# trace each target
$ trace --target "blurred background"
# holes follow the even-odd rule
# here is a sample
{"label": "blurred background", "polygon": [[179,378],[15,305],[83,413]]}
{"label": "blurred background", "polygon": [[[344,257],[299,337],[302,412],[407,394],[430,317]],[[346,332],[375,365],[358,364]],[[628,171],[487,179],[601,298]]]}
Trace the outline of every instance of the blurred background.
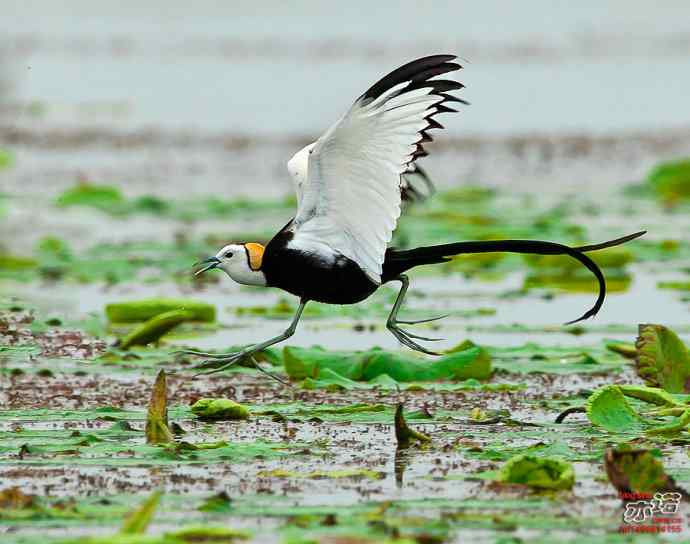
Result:
{"label": "blurred background", "polygon": [[[108,542],[154,542],[231,541],[216,524],[255,532],[254,542],[620,542],[621,504],[614,491],[643,484],[690,488],[687,411],[673,420],[651,416],[641,401],[658,395],[631,388],[629,403],[617,384],[654,384],[681,401],[690,395],[690,358],[673,333],[690,346],[690,1],[686,0],[374,1],[0,0],[0,542],[24,544],[99,534]],[[443,340],[419,342],[447,357],[417,357],[385,328],[399,285],[385,285],[366,301],[349,307],[308,304],[295,336],[260,357],[262,368],[292,381],[289,388],[252,369],[237,367],[222,375],[196,376],[192,359],[175,353],[182,347],[223,352],[282,333],[297,307],[295,298],[277,290],[239,286],[217,271],[194,277],[192,264],[234,241],[265,242],[293,216],[296,202],[285,164],[295,152],[318,137],[376,80],[411,59],[438,53],[458,54],[467,107],[439,118],[448,129],[435,132],[423,165],[438,189],[429,199],[406,206],[393,242],[399,247],[502,238],[542,239],[576,245],[599,242],[646,229],[646,237],[592,254],[607,278],[607,299],[596,318],[565,327],[594,304],[598,287],[590,272],[562,257],[482,254],[414,270],[401,319],[447,318],[410,327],[411,332]],[[402,403],[411,426],[434,437],[431,445],[409,448],[392,431],[394,405]],[[242,401],[252,413],[249,421],[214,421],[205,399]],[[171,436],[164,424],[163,380],[156,380],[147,423],[143,412],[158,370],[168,373]],[[166,493],[147,536],[139,535],[154,515],[156,495],[130,516],[147,493],[160,489]],[[605,457],[604,449],[628,440],[635,450]],[[646,532],[674,526],[635,525]],[[508,460],[528,453],[507,472]]]}
{"label": "blurred background", "polygon": [[[5,166],[0,172],[0,193],[5,195],[1,251],[38,260],[58,253],[55,246],[41,245],[47,235],[66,242],[74,254],[91,250],[95,257],[83,268],[94,268],[104,257],[94,249],[104,244],[203,241],[175,259],[176,274],[199,254],[237,237],[256,233],[264,240],[292,215],[291,205],[278,206],[262,217],[248,202],[288,199],[293,191],[284,165],[294,152],[313,140],[346,110],[356,96],[384,74],[419,55],[457,53],[465,69],[457,76],[467,87],[462,94],[471,104],[458,115],[444,117],[447,130],[438,133],[424,164],[440,191],[465,187],[493,188],[505,195],[526,195],[549,207],[551,220],[563,212],[558,208],[575,196],[589,199],[569,217],[570,227],[511,230],[526,212],[519,201],[491,210],[492,217],[461,219],[459,228],[407,238],[417,243],[518,234],[569,242],[617,236],[643,228],[650,228],[649,241],[679,240],[688,226],[687,212],[668,214],[665,204],[621,204],[620,190],[645,180],[655,164],[690,155],[690,20],[687,1],[645,2],[485,1],[477,2],[268,2],[154,1],[133,3],[72,1],[63,3],[4,0],[0,28],[0,140]],[[93,185],[112,190],[81,207],[71,207],[74,188]],[[625,319],[644,289],[638,288],[618,305],[611,301],[608,316],[613,322]],[[196,199],[207,203],[179,213],[152,213]],[[117,213],[136,199],[147,213]],[[530,212],[531,225],[544,225],[539,210]],[[562,321],[564,312],[539,319],[550,323]],[[573,309],[592,296],[587,294],[572,298]],[[161,269],[155,269],[142,279],[153,281]],[[235,213],[237,201],[245,203],[244,213]],[[464,213],[462,196],[452,204]]]}
{"label": "blurred background", "polygon": [[[286,190],[285,162],[302,142],[315,138],[372,82],[402,63],[422,55],[450,52],[460,56],[465,69],[459,77],[467,85],[465,96],[472,104],[458,118],[446,118],[448,127],[428,163],[442,183],[480,180],[484,183],[513,183],[598,185],[603,178],[610,184],[640,177],[659,155],[687,153],[690,129],[690,19],[686,2],[579,2],[537,1],[527,4],[496,1],[468,2],[349,2],[336,6],[321,2],[140,2],[134,3],[73,1],[66,3],[4,0],[0,43],[4,72],[3,141],[16,144],[19,157],[31,159],[32,167],[7,183],[25,190],[61,190],[78,174],[119,180],[133,191],[178,191],[275,194]],[[51,149],[41,161],[37,149]]]}

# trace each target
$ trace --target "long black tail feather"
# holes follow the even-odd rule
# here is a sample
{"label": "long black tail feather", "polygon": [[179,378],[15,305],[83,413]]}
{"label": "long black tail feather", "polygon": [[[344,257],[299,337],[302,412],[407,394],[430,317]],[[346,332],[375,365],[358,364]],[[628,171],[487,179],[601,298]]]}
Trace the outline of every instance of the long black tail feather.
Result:
{"label": "long black tail feather", "polygon": [[553,242],[534,240],[504,240],[470,241],[424,247],[408,250],[398,250],[392,249],[387,252],[383,267],[382,282],[390,281],[405,271],[420,265],[448,262],[452,257],[462,254],[472,254],[492,252],[502,252],[545,255],[567,255],[577,260],[593,273],[599,284],[599,293],[594,305],[580,317],[565,324],[572,324],[587,319],[596,315],[602,306],[606,295],[606,285],[605,278],[598,265],[584,253],[620,245],[644,235],[646,231],[641,231],[630,235],[597,244],[573,247]]}

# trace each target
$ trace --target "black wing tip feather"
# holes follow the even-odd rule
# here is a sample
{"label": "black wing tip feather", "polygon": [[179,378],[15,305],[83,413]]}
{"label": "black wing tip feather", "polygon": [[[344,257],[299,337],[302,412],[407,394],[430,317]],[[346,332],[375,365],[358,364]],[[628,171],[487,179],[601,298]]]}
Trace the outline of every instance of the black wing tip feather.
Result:
{"label": "black wing tip feather", "polygon": [[425,118],[428,124],[420,133],[420,138],[417,142],[415,151],[411,154],[410,163],[428,154],[424,149],[423,144],[432,140],[426,131],[433,129],[444,129],[443,125],[435,120],[434,116],[440,113],[452,113],[458,111],[445,105],[448,101],[468,105],[467,101],[447,93],[464,88],[463,84],[454,80],[440,79],[431,79],[437,76],[462,69],[460,64],[453,62],[458,56],[446,54],[423,57],[412,61],[394,70],[382,78],[368,89],[359,99],[365,104],[377,98],[394,87],[408,81],[408,85],[401,89],[396,95],[422,88],[430,88],[430,94],[435,94],[443,99],[428,109],[429,113]]}
{"label": "black wing tip feather", "polygon": [[407,63],[394,70],[382,78],[370,87],[360,98],[365,99],[374,99],[393,87],[407,81],[414,82],[425,81],[436,76],[461,69],[461,65],[451,62],[457,58],[455,55],[444,54],[440,55],[434,55],[420,58]]}
{"label": "black wing tip feather", "polygon": [[[424,201],[435,193],[436,189],[434,184],[425,170],[417,164],[413,164],[408,171],[402,174],[405,182],[401,189],[401,196],[403,201],[408,202],[420,202]],[[415,182],[420,179],[425,188],[422,192]]]}

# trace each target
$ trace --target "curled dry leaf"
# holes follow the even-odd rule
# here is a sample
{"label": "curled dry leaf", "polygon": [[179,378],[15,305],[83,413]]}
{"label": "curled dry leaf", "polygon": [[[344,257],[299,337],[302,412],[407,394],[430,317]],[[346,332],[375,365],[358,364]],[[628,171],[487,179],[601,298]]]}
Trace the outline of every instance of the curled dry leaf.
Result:
{"label": "curled dry leaf", "polygon": [[673,478],[667,475],[661,462],[649,449],[633,449],[626,445],[622,445],[617,448],[610,448],[606,450],[604,459],[605,469],[610,482],[620,493],[653,494],[657,492],[677,492],[686,497],[688,496],[686,491],[678,487]]}
{"label": "curled dry leaf", "polygon": [[191,320],[192,313],[182,310],[175,310],[155,316],[137,327],[123,338],[119,344],[120,349],[126,350],[135,345],[146,345],[157,341],[167,333],[182,323]]}
{"label": "curled dry leaf", "polygon": [[35,503],[36,497],[33,495],[29,495],[22,492],[19,487],[11,487],[0,491],[0,509],[20,509],[31,508]]}
{"label": "curled dry leaf", "polygon": [[148,408],[146,426],[146,439],[148,444],[159,444],[170,443],[174,440],[168,424],[167,409],[167,383],[165,371],[161,370],[158,375],[154,384]]}
{"label": "curled dry leaf", "polygon": [[163,299],[153,298],[143,300],[114,303],[106,305],[105,312],[108,320],[113,323],[133,323],[144,322],[159,315],[173,311],[187,311],[190,315],[190,321],[215,322],[216,314],[215,306],[204,302],[188,299]]}

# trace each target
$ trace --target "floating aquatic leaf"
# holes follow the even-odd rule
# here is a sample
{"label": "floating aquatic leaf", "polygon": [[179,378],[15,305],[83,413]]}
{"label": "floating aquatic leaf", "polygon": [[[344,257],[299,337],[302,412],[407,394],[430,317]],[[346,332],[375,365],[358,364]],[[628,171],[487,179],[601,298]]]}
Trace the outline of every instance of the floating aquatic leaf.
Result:
{"label": "floating aquatic leaf", "polygon": [[646,431],[650,435],[658,435],[675,434],[686,429],[690,423],[690,407],[684,411],[670,423],[664,425],[660,425]]}
{"label": "floating aquatic leaf", "polygon": [[158,374],[152,390],[151,396],[148,408],[146,424],[146,440],[148,444],[161,444],[173,442],[173,437],[168,425],[167,394],[167,383],[165,371],[161,370]]}
{"label": "floating aquatic leaf", "polygon": [[[594,262],[602,268],[621,268],[633,261],[635,257],[634,253],[627,247],[619,246],[593,252],[588,254]],[[579,270],[582,265],[576,260],[568,256],[560,255],[524,255],[523,257],[530,266],[541,270],[545,268],[555,268],[567,271],[572,271]]]}
{"label": "floating aquatic leaf", "polygon": [[183,528],[177,531],[165,533],[165,536],[181,543],[197,544],[198,543],[212,544],[216,543],[220,544],[231,543],[237,540],[243,540],[251,537],[251,533],[226,527],[200,526],[192,526]]}
{"label": "floating aquatic leaf", "polygon": [[199,443],[195,444],[184,441],[179,442],[175,443],[174,448],[176,452],[206,450],[210,450],[227,447],[229,444],[225,441],[221,441],[210,443]]}
{"label": "floating aquatic leaf", "polygon": [[247,419],[249,416],[249,411],[245,406],[228,399],[223,399],[201,398],[191,408],[192,412],[199,417],[206,419],[229,420]]}
{"label": "floating aquatic leaf", "polygon": [[682,199],[690,198],[690,159],[681,159],[681,160],[666,162],[658,165],[651,171],[647,179],[647,183],[657,195],[667,203],[674,203]]}
{"label": "floating aquatic leaf", "polygon": [[[572,293],[594,293],[598,292],[598,285],[595,279],[585,271],[578,270],[574,271],[570,274],[565,274],[558,272],[549,272],[550,268],[545,271],[541,270],[526,276],[523,285],[523,289],[531,289],[535,288],[546,289],[558,289]],[[619,269],[614,269],[614,272],[608,271],[606,275],[606,288],[608,293],[622,293],[627,291],[630,287],[632,280],[632,276]]]}
{"label": "floating aquatic leaf", "polygon": [[326,471],[322,470],[318,470],[307,473],[303,473],[281,469],[275,469],[267,471],[260,471],[257,476],[265,478],[283,478],[306,479],[366,479],[377,480],[385,478],[385,473],[366,469],[346,469]]}
{"label": "floating aquatic leaf", "polygon": [[558,457],[539,457],[534,455],[522,454],[509,459],[501,468],[497,475],[497,481],[507,483],[527,485],[534,488],[556,490],[571,489],[576,481],[572,465],[568,462]]}
{"label": "floating aquatic leaf", "polygon": [[526,385],[518,383],[482,383],[472,378],[458,382],[398,382],[386,374],[382,374],[371,380],[366,382],[350,380],[330,369],[326,368],[320,371],[318,378],[305,378],[301,385],[305,389],[324,389],[332,391],[366,389],[389,390],[422,391],[511,391],[526,389]]}
{"label": "floating aquatic leaf", "polygon": [[175,531],[167,532],[161,535],[131,534],[119,534],[107,536],[89,537],[82,537],[59,540],[57,544],[198,544],[202,543],[209,544],[228,544],[249,538],[251,533],[226,527],[203,526],[188,526]]}
{"label": "floating aquatic leaf", "polygon": [[593,424],[613,432],[633,432],[642,430],[643,426],[642,419],[628,403],[620,387],[612,385],[600,388],[591,395],[587,401],[586,410],[587,416]]}
{"label": "floating aquatic leaf", "polygon": [[659,406],[671,407],[679,404],[670,394],[662,389],[650,387],[633,385],[619,385],[618,387],[625,396],[632,397]]}
{"label": "floating aquatic leaf", "polygon": [[160,491],[155,491],[134,511],[126,519],[120,531],[121,535],[144,534],[154,515],[160,501],[161,495]]}
{"label": "floating aquatic leaf", "polygon": [[214,322],[216,318],[216,310],[214,305],[190,299],[175,299],[153,298],[143,300],[112,303],[106,305],[105,312],[109,321],[115,323],[128,323],[143,322],[161,314],[176,310],[180,310],[190,313],[190,321]]}
{"label": "floating aquatic leaf", "polygon": [[467,455],[474,458],[495,461],[505,461],[517,455],[524,454],[540,457],[556,457],[570,461],[590,461],[602,459],[603,449],[598,446],[575,450],[566,442],[550,434],[544,433],[543,441],[527,446],[510,446],[504,440],[496,442],[489,446],[478,449],[471,448],[467,450]]}
{"label": "floating aquatic leaf", "polygon": [[80,205],[94,207],[106,211],[115,209],[124,202],[124,197],[117,188],[111,186],[97,185],[83,182],[63,192],[56,200],[56,204],[61,207],[67,207],[76,205]]}
{"label": "floating aquatic leaf", "polygon": [[661,325],[647,324],[640,324],[636,345],[638,353],[636,362],[637,372],[648,384],[662,388],[671,393],[685,393],[690,392],[690,355],[685,345],[673,331]]}
{"label": "floating aquatic leaf", "polygon": [[[611,432],[634,434],[644,432],[649,435],[675,434],[685,429],[690,422],[690,406],[680,403],[665,391],[661,389],[641,386],[619,385],[611,385],[600,388],[589,397],[586,407],[586,414],[592,423]],[[656,416],[654,420],[644,418],[631,406],[626,397],[634,398],[662,408],[646,412],[646,416]],[[670,417],[671,419],[659,422],[658,417]]]}
{"label": "floating aquatic leaf", "polygon": [[413,356],[377,349],[360,352],[342,352],[330,351],[319,348],[300,348],[288,346],[284,348],[283,357],[286,371],[292,379],[318,378],[323,370],[328,369],[349,380],[360,381],[370,381],[380,376],[385,375],[398,382],[431,381],[446,379],[462,380],[470,378],[479,379],[488,379],[491,375],[491,359],[487,352],[481,348],[474,346],[430,361]]}
{"label": "floating aquatic leaf", "polygon": [[0,254],[0,270],[11,270],[13,271],[31,269],[38,266],[38,261],[32,258],[27,257],[15,256],[7,254]]}
{"label": "floating aquatic leaf", "polygon": [[191,320],[192,314],[183,310],[175,310],[157,315],[137,327],[122,339],[118,346],[121,350],[126,350],[135,345],[145,345],[157,341],[163,336],[182,323]]}
{"label": "floating aquatic leaf", "polygon": [[[81,182],[65,191],[57,198],[56,203],[59,207],[80,206],[92,208],[116,217],[126,217],[136,214],[144,214],[167,217],[183,220],[193,220],[199,217],[225,217],[244,212],[275,211],[289,208],[292,202],[288,199],[265,201],[250,200],[242,198],[230,200],[222,200],[215,197],[184,200],[165,200],[155,195],[145,195],[134,198],[127,198],[114,186]],[[2,155],[0,151],[0,169]]]}
{"label": "floating aquatic leaf", "polygon": [[628,359],[635,359],[638,353],[635,344],[630,344],[625,342],[615,341],[609,341],[605,344],[607,349],[624,357]]}
{"label": "floating aquatic leaf", "polygon": [[396,409],[394,422],[395,432],[398,448],[408,448],[414,440],[422,443],[426,443],[431,441],[430,437],[409,427],[404,417],[402,404],[398,404]]}
{"label": "floating aquatic leaf", "polygon": [[686,281],[665,281],[657,283],[657,287],[661,289],[665,289],[685,291],[690,291],[690,282]]}
{"label": "floating aquatic leaf", "polygon": [[[620,371],[627,367],[626,363],[617,356],[604,349],[598,347],[585,350],[572,348],[545,346],[530,342],[521,346],[509,347],[489,347],[485,348],[491,353],[493,367],[506,372],[524,374],[540,373],[561,375],[570,374],[608,374]],[[520,327],[514,327],[513,333],[529,333],[530,331]],[[502,332],[508,329],[498,329]],[[563,330],[559,327],[559,333]]]}
{"label": "floating aquatic leaf", "polygon": [[11,168],[15,163],[15,159],[14,154],[10,151],[6,149],[0,149],[0,170],[5,169]]}
{"label": "floating aquatic leaf", "polygon": [[206,512],[229,512],[232,507],[232,498],[224,491],[221,492],[206,499],[198,508],[199,511]]}
{"label": "floating aquatic leaf", "polygon": [[667,475],[661,462],[659,450],[635,449],[628,445],[623,444],[615,448],[610,448],[605,451],[604,464],[609,480],[620,493],[643,493],[652,495],[657,492],[681,492],[682,496],[687,494],[678,487],[673,478]]}

